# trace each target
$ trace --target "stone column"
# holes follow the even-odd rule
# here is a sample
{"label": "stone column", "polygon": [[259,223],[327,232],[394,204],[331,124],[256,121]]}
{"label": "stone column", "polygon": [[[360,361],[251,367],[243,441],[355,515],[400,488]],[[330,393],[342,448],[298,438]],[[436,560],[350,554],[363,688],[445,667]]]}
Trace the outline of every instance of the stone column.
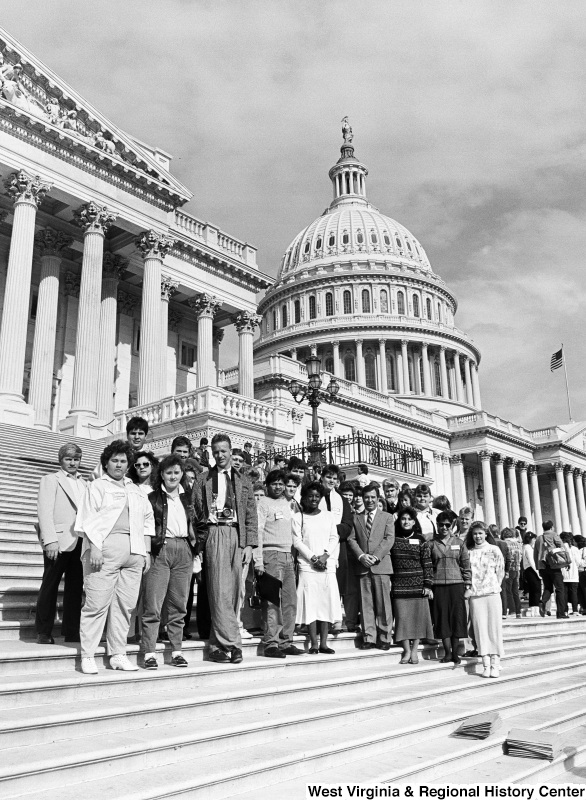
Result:
{"label": "stone column", "polygon": [[472,362],[471,367],[472,384],[474,405],[477,409],[481,409],[481,401],[479,380],[478,369],[478,365]]}
{"label": "stone column", "polygon": [[458,509],[464,506],[466,502],[466,490],[462,455],[458,454],[450,456],[450,460],[452,471],[453,499],[455,504],[454,508]]}
{"label": "stone column", "polygon": [[118,338],[116,356],[117,377],[115,383],[115,400],[114,411],[126,410],[129,406],[132,359],[132,349],[134,329],[134,313],[139,301],[137,296],[119,290],[117,298],[117,309],[119,314],[118,325]]}
{"label": "stone column", "polygon": [[221,303],[219,299],[209,294],[201,294],[189,299],[189,304],[194,310],[197,316],[198,326],[197,357],[197,388],[212,385],[213,341],[213,319]]}
{"label": "stone column", "polygon": [[[25,404],[22,393],[26,348],[36,212],[38,206],[52,186],[37,176],[31,176],[22,171],[11,175],[4,183],[14,202],[14,214],[7,269],[0,337],[0,406],[3,422],[30,426],[34,424],[34,411],[29,404]],[[51,371],[53,364],[53,352],[51,358]]]}
{"label": "stone column", "polygon": [[564,471],[566,479],[566,489],[571,526],[571,532],[575,535],[581,535],[581,529],[574,484],[573,471],[573,467],[566,466]]}
{"label": "stone column", "polygon": [[446,349],[444,346],[440,346],[440,369],[442,386],[441,389],[442,389],[441,393],[444,398],[449,398],[449,384],[446,360]]}
{"label": "stone column", "polygon": [[519,473],[521,488],[522,514],[527,518],[529,525],[531,518],[531,510],[528,477],[527,473],[528,471],[528,465],[523,462],[519,462],[518,466],[519,468]]}
{"label": "stone column", "polygon": [[586,529],[586,507],[583,480],[583,471],[579,469],[575,469],[574,472],[575,490],[577,501],[578,512],[582,534],[583,536]]}
{"label": "stone column", "polygon": [[461,371],[460,364],[460,355],[456,350],[454,353],[454,370],[455,374],[456,394],[457,400],[460,404],[465,402],[464,395],[464,391],[462,383]]}
{"label": "stone column", "polygon": [[511,458],[506,460],[509,483],[511,502],[511,526],[516,526],[520,513],[517,481],[516,476],[516,461]]}
{"label": "stone column", "polygon": [[296,360],[297,360],[297,348],[295,347],[293,348],[291,348],[291,359]]}
{"label": "stone column", "polygon": [[239,394],[245,397],[254,398],[254,376],[253,353],[253,340],[255,327],[261,324],[262,318],[258,314],[247,311],[241,311],[233,320],[239,336],[239,384],[238,388]]}
{"label": "stone column", "polygon": [[530,465],[529,469],[529,473],[531,485],[531,490],[533,505],[534,531],[538,536],[542,533],[542,522],[541,505],[538,478],[538,467],[534,465]]}
{"label": "stone column", "polygon": [[396,370],[398,390],[398,394],[404,394],[405,392],[402,351],[396,351]]}
{"label": "stone column", "polygon": [[470,359],[464,355],[464,366],[466,381],[466,399],[468,404],[472,406],[474,405],[473,393],[471,373],[470,363]]}
{"label": "stone column", "polygon": [[412,358],[413,380],[413,392],[417,395],[423,395],[422,374],[423,370],[421,364],[421,353],[416,348],[412,348]]}
{"label": "stone column", "polygon": [[496,453],[494,458],[497,488],[497,494],[499,510],[499,525],[501,529],[509,526],[509,521],[505,480],[503,462],[503,457]]}
{"label": "stone column", "polygon": [[72,237],[48,227],[39,232],[35,238],[41,257],[41,268],[31,367],[31,372],[28,403],[35,409],[35,427],[51,430],[51,408],[53,389],[53,373],[55,354],[61,261],[61,251],[72,243]]}
{"label": "stone column", "polygon": [[485,450],[480,452],[484,497],[484,502],[483,506],[485,521],[488,524],[496,524],[496,515],[491,470],[491,452]]}
{"label": "stone column", "polygon": [[102,270],[104,239],[105,233],[116,217],[105,207],[99,206],[92,201],[78,209],[74,214],[75,221],[84,231],[84,241],[74,368],[72,406],[69,417],[62,423],[61,430],[65,433],[77,435],[95,436],[95,431],[90,430],[90,424],[98,419],[97,415],[98,363],[100,348],[100,326],[102,287]]}
{"label": "stone column", "polygon": [[161,348],[160,397],[164,398],[168,396],[167,381],[167,355],[168,341],[169,319],[169,303],[172,296],[176,293],[179,282],[166,275],[161,275],[161,329],[160,333],[161,341]]}
{"label": "stone column", "polygon": [[337,340],[332,343],[333,350],[334,370],[334,375],[339,378],[343,377],[342,371],[342,367],[340,359],[340,344]]}
{"label": "stone column", "polygon": [[402,374],[403,372],[403,390],[404,394],[409,394],[410,392],[409,370],[408,355],[408,340],[401,340]]}
{"label": "stone column", "polygon": [[568,507],[568,503],[564,480],[564,466],[562,462],[556,462],[554,465],[559,498],[560,510],[562,526],[562,530],[567,532],[571,531],[571,524]]}
{"label": "stone column", "polygon": [[431,396],[431,389],[430,368],[428,350],[428,343],[422,343],[421,350],[421,355],[423,363],[423,394],[426,396]]}
{"label": "stone column", "polygon": [[150,230],[137,237],[136,244],[143,256],[144,262],[141,317],[139,363],[138,402],[139,406],[159,399],[161,390],[161,354],[162,344],[160,339],[161,333],[161,270],[164,257],[176,242],[169,236]]}
{"label": "stone column", "polygon": [[219,385],[220,367],[219,369],[220,357],[220,345],[223,340],[225,333],[224,328],[213,327],[212,337],[213,339],[213,361],[215,365],[215,369],[216,385]]}
{"label": "stone column", "polygon": [[560,500],[558,485],[556,478],[552,476],[550,483],[554,512],[555,532],[561,532],[564,528],[562,520]]}
{"label": "stone column", "polygon": [[365,364],[364,360],[362,347],[363,343],[363,339],[356,339],[356,365],[357,383],[362,386],[366,386],[365,371]]}
{"label": "stone column", "polygon": [[100,318],[100,334],[98,372],[97,405],[98,418],[108,423],[113,417],[115,386],[117,302],[119,279],[129,264],[127,260],[116,254],[105,252],[103,258],[103,271],[102,296]]}
{"label": "stone column", "polygon": [[447,493],[444,487],[443,470],[443,458],[441,453],[434,451],[433,455],[434,459],[434,495],[439,495],[443,494],[446,495]]}
{"label": "stone column", "polygon": [[387,372],[386,349],[386,340],[381,338],[379,341],[379,358],[381,382],[381,386],[379,387],[379,391],[385,394],[388,394],[388,377]]}

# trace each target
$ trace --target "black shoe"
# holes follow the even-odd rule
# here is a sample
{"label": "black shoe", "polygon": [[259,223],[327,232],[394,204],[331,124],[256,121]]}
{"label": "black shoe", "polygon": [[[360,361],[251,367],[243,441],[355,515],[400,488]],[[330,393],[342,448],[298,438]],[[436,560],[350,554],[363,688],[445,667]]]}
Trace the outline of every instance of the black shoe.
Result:
{"label": "black shoe", "polygon": [[327,647],[319,647],[319,653],[324,654],[335,654],[335,650],[326,646]]}
{"label": "black shoe", "polygon": [[372,642],[363,642],[359,645],[359,649],[363,650],[372,649],[373,649],[377,646]]}
{"label": "black shoe", "polygon": [[422,639],[422,644],[432,646],[436,646],[439,644],[439,640],[432,638],[426,638]]}
{"label": "black shoe", "polygon": [[271,658],[286,658],[286,653],[278,648],[277,646],[272,646],[264,649],[264,656]]}
{"label": "black shoe", "polygon": [[452,663],[453,658],[451,653],[445,655],[441,658],[439,660],[440,663]]}
{"label": "black shoe", "polygon": [[471,658],[478,657],[478,651],[475,649],[470,649],[464,653],[464,657],[467,658]]}
{"label": "black shoe", "polygon": [[389,643],[382,643],[377,645],[377,648],[383,651],[387,651],[390,650],[391,646]]}
{"label": "black shoe", "polygon": [[158,668],[158,664],[155,657],[151,657],[144,660],[144,664],[143,665],[144,669],[149,670],[157,670]]}
{"label": "black shoe", "polygon": [[222,650],[218,649],[209,654],[209,660],[218,663],[229,663],[231,659],[229,655]]}
{"label": "black shoe", "polygon": [[541,617],[544,617],[546,613],[545,604],[542,602],[540,602],[539,605],[539,612]]}
{"label": "black shoe", "polygon": [[[140,644],[140,636],[138,635],[134,635],[127,637],[127,644]],[[64,641],[68,641],[67,639]]]}
{"label": "black shoe", "polygon": [[458,665],[462,663],[461,657],[458,655],[452,657],[452,660],[455,665]]}
{"label": "black shoe", "polygon": [[188,663],[185,658],[181,655],[175,655],[171,660],[170,664],[175,667],[187,667]]}
{"label": "black shoe", "polygon": [[160,642],[169,642],[169,638],[167,632],[165,631],[160,631],[159,634],[157,641]]}
{"label": "black shoe", "polygon": [[231,653],[230,658],[230,662],[233,664],[238,664],[242,662],[243,658],[242,651],[238,648],[234,648]]}
{"label": "black shoe", "polygon": [[305,654],[305,651],[300,649],[292,644],[285,648],[282,648],[281,651],[285,656],[296,656]]}
{"label": "black shoe", "polygon": [[43,635],[41,634],[37,636],[37,640],[36,642],[37,644],[46,645],[51,645],[55,643],[53,637],[51,636]]}
{"label": "black shoe", "polygon": [[189,640],[192,640],[193,638],[192,634],[187,631],[183,631],[183,637],[182,635],[183,641]]}

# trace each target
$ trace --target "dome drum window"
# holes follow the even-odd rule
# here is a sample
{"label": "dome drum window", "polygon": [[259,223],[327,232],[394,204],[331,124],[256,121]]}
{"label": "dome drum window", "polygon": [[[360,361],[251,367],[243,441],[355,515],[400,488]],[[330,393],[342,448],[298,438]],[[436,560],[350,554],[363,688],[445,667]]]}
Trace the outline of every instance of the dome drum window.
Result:
{"label": "dome drum window", "polygon": [[432,306],[431,299],[427,298],[426,303],[427,316],[430,321],[432,318]]}
{"label": "dome drum window", "polygon": [[362,313],[371,313],[371,304],[370,293],[368,289],[364,289],[361,296],[362,298]]}
{"label": "dome drum window", "polygon": [[333,316],[334,312],[333,293],[331,292],[327,292],[325,298],[325,310],[326,316]]}
{"label": "dome drum window", "polygon": [[420,305],[419,298],[417,295],[413,295],[413,315],[416,317],[420,317]]}
{"label": "dome drum window", "polygon": [[361,230],[358,230],[356,239],[358,244],[363,244],[364,242],[364,236]]}
{"label": "dome drum window", "polygon": [[301,319],[301,305],[300,300],[296,299],[294,303],[294,319],[295,323],[300,323]]}
{"label": "dome drum window", "polygon": [[404,293],[400,290],[397,294],[397,313],[401,316],[405,316],[405,300]]}
{"label": "dome drum window", "polygon": [[282,329],[283,328],[287,327],[288,323],[288,319],[287,306],[283,304],[281,312]]}
{"label": "dome drum window", "polygon": [[352,314],[352,295],[349,290],[345,290],[343,294],[343,314]]}
{"label": "dome drum window", "polygon": [[316,303],[316,299],[313,295],[309,297],[309,317],[311,320],[316,319],[317,315]]}
{"label": "dome drum window", "polygon": [[345,380],[355,382],[356,380],[356,374],[355,361],[354,356],[350,355],[345,357],[344,362],[344,366]]}
{"label": "dome drum window", "polygon": [[380,312],[385,314],[389,312],[388,299],[388,294],[387,290],[383,289],[380,292]]}

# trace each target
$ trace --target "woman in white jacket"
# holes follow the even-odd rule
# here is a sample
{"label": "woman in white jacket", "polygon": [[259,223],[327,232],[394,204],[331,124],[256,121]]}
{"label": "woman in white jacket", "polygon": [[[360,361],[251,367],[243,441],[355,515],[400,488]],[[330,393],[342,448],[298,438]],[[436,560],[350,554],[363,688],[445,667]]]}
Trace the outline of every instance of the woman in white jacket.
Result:
{"label": "woman in white jacket", "polygon": [[[563,610],[578,616],[578,596],[579,574],[579,567],[581,559],[580,551],[576,545],[573,535],[568,532],[562,532],[560,536],[565,548],[568,552],[570,556],[570,565],[562,570],[564,584],[566,608]],[[571,603],[572,607],[571,613],[566,607]]]}
{"label": "woman in white jacket", "polygon": [[126,646],[131,614],[137,603],[142,574],[150,568],[151,537],[155,534],[153,509],[144,493],[126,476],[131,456],[131,449],[129,443],[117,440],[106,447],[100,458],[104,475],[89,484],[79,506],[75,526],[76,532],[83,540],[81,557],[84,575],[85,602],[81,614],[80,631],[82,672],[86,674],[98,674],[94,658],[105,624],[108,618],[107,646],[111,668],[134,672],[138,668],[129,661],[126,654]]}

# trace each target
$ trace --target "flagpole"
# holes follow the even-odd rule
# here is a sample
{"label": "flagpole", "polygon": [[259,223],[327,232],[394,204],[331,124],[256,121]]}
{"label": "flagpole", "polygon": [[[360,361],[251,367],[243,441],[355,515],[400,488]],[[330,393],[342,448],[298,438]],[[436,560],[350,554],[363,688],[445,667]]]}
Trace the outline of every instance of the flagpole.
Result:
{"label": "flagpole", "polygon": [[568,410],[569,416],[569,422],[573,422],[572,414],[571,409],[569,388],[565,356],[563,350],[563,342],[562,345],[562,363],[563,361],[565,379],[567,395]]}

